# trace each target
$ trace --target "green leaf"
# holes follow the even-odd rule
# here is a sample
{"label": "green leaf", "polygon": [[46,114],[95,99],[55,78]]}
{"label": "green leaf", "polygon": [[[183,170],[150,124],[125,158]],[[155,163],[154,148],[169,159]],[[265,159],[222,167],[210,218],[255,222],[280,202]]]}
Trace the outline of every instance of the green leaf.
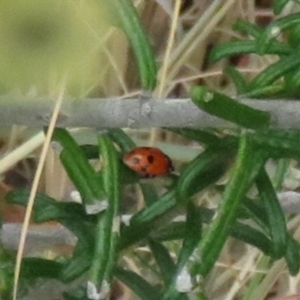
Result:
{"label": "green leaf", "polygon": [[25,257],[27,258],[23,258],[22,262],[21,277],[28,279],[49,278],[56,279],[60,280],[60,274],[63,265],[61,263],[51,260],[41,258]]}
{"label": "green leaf", "polygon": [[145,203],[146,206],[148,206],[153,203],[159,201],[159,198],[153,186],[149,184],[140,184],[141,189]]}
{"label": "green leaf", "polygon": [[285,259],[290,273],[290,275],[295,276],[298,274],[300,267],[300,246],[298,242],[292,237],[289,234],[287,242],[287,250],[285,255]]}
{"label": "green leaf", "polygon": [[284,57],[281,57],[278,61],[272,64],[268,67],[262,72],[257,75],[252,81],[250,85],[249,89],[260,89],[268,86],[274,83],[275,83],[275,81],[279,79],[288,73],[300,67],[300,58],[298,54],[298,53]]}
{"label": "green leaf", "polygon": [[300,78],[299,80],[300,72],[300,68],[298,68],[290,72],[286,75],[284,79],[285,89],[290,97],[298,97],[300,89]]}
{"label": "green leaf", "polygon": [[95,171],[90,164],[84,152],[69,133],[65,129],[59,128],[55,128],[52,139],[59,142],[63,148],[63,149],[60,155],[60,158],[70,178],[80,193],[84,204],[93,204],[97,201],[101,200],[105,197],[103,191],[101,182]]}
{"label": "green leaf", "polygon": [[101,153],[102,165],[102,178],[103,186],[108,198],[108,207],[103,213],[99,215],[98,223],[96,229],[95,248],[91,264],[90,275],[90,280],[97,286],[101,287],[105,283],[110,285],[112,278],[114,269],[117,262],[117,246],[119,239],[120,222],[119,213],[120,201],[121,197],[120,192],[119,163],[118,154],[113,144],[106,135],[100,135],[98,139],[99,143],[99,153]]}
{"label": "green leaf", "polygon": [[248,90],[248,86],[246,81],[242,74],[236,69],[232,67],[229,66],[224,69],[224,74],[230,77],[230,78],[233,82],[235,86],[236,92],[237,90],[238,95],[245,94],[246,94]]}
{"label": "green leaf", "polygon": [[267,213],[261,201],[255,201],[246,197],[245,197],[243,201],[242,210],[245,212],[249,219],[256,222],[257,224],[263,232],[269,236],[270,236],[270,228],[267,221]]}
{"label": "green leaf", "polygon": [[232,176],[224,192],[223,197],[217,210],[216,215],[202,239],[200,243],[201,263],[195,263],[192,269],[196,274],[206,275],[211,269],[215,263],[228,236],[231,228],[235,223],[241,203],[246,193],[251,186],[258,173],[265,162],[265,159],[260,152],[255,151],[250,138],[246,136],[241,136],[237,159],[232,174]]}
{"label": "green leaf", "polygon": [[[55,200],[51,198],[45,198],[48,196],[39,194],[36,200],[34,210],[35,210],[34,221],[38,223],[46,222],[56,220],[62,220],[70,217],[76,220],[80,220],[85,221],[83,220],[90,218],[86,214],[84,209],[82,205],[78,203],[70,202],[60,202]],[[25,194],[29,194],[28,190]]]}
{"label": "green leaf", "polygon": [[[108,137],[112,140],[111,141],[118,145],[122,151],[121,155],[124,153],[129,151],[136,147],[135,143],[132,140],[123,130],[118,128],[113,128],[115,129],[109,129],[107,132]],[[137,173],[128,168],[124,163],[120,163],[120,181],[125,184],[132,183],[136,183],[140,178]],[[123,157],[120,157],[120,162],[122,158]]]}
{"label": "green leaf", "polygon": [[164,295],[164,299],[178,299],[178,292],[176,288],[176,282],[182,271],[191,258],[200,240],[202,233],[202,224],[201,213],[195,206],[192,202],[187,204],[187,217],[183,242],[181,249],[179,254],[175,272],[173,272],[173,277]]}
{"label": "green leaf", "polygon": [[[251,200],[246,198],[244,201],[244,207],[248,212],[251,219],[255,221],[266,234],[271,237],[270,231],[270,227],[268,223],[268,216],[266,210],[261,206],[263,203],[257,201],[255,202]],[[289,269],[291,275],[295,275],[299,272],[300,266],[300,259],[299,246],[298,242],[294,240],[292,236],[287,232],[287,248],[285,254],[285,259]],[[272,255],[271,251],[272,251],[271,239],[270,242],[269,251],[264,253],[269,253],[269,255]]]}
{"label": "green leaf", "polygon": [[278,162],[274,176],[273,180],[273,185],[275,189],[275,190],[279,191],[283,189],[283,183],[287,172],[291,162],[291,159],[280,159]]}
{"label": "green leaf", "polygon": [[274,14],[276,15],[280,14],[288,2],[290,2],[290,0],[274,0],[273,7]]}
{"label": "green leaf", "polygon": [[184,238],[186,230],[185,222],[172,222],[172,223],[162,227],[153,230],[150,235],[151,239],[162,242],[165,241],[179,240]]}
{"label": "green leaf", "polygon": [[168,211],[176,205],[176,192],[174,189],[170,189],[170,190],[160,197],[160,199],[147,207],[143,209],[132,217],[130,224],[133,225],[139,226],[139,224],[143,223],[147,223],[153,221],[157,218],[162,215]]}
{"label": "green leaf", "polygon": [[99,150],[97,146],[95,145],[86,144],[84,145],[80,145],[80,147],[83,151],[85,155],[87,158],[88,159],[98,159],[99,157]]}
{"label": "green leaf", "polygon": [[62,282],[68,283],[78,278],[84,274],[89,268],[91,264],[91,259],[92,255],[91,248],[86,245],[79,240],[77,244],[71,259],[63,265],[60,276]]}
{"label": "green leaf", "polygon": [[[99,186],[101,186],[100,181],[97,177],[97,174],[91,169],[88,175],[83,172],[80,165],[82,161],[75,156],[71,156],[66,150],[62,150],[60,155],[60,159],[69,177],[79,192],[83,202],[86,205],[94,204],[96,200],[97,201],[104,199],[104,195],[101,189],[101,196],[93,187],[93,181],[97,181]],[[96,194],[99,194],[100,197],[97,197]]]}
{"label": "green leaf", "polygon": [[294,13],[278,19],[269,24],[261,35],[257,40],[257,53],[261,55],[266,54],[269,50],[270,46],[275,38],[279,35],[285,30],[292,28],[300,23],[300,13]]}
{"label": "green leaf", "polygon": [[279,259],[285,255],[287,247],[287,230],[285,217],[275,191],[269,178],[265,170],[261,170],[261,171],[256,179],[256,184],[259,191],[259,195],[264,204],[267,215],[270,231],[272,251],[271,254],[275,259]]}
{"label": "green leaf", "polygon": [[188,164],[181,173],[177,185],[177,194],[180,202],[187,202],[192,195],[197,192],[205,188],[219,179],[223,175],[226,168],[230,160],[230,156],[235,152],[234,142],[230,139],[221,144],[219,148],[211,147],[207,149]]}
{"label": "green leaf", "polygon": [[[123,249],[135,243],[148,236],[151,229],[154,229],[152,223],[174,208],[177,204],[178,192],[176,188],[170,190],[162,196],[160,197],[158,201],[152,203],[133,216],[130,222],[130,225],[121,230],[120,248]],[[207,150],[202,154],[204,162],[201,166],[200,170],[197,174],[202,174],[203,176],[200,181],[197,175],[195,182],[193,177],[186,184],[184,181],[185,176],[182,176],[182,184],[184,193],[188,197],[192,196],[192,194],[205,188],[217,180],[224,172],[224,168],[221,169],[219,158],[221,154],[223,161],[222,167],[224,167],[224,162],[228,160],[228,152],[224,151],[224,149],[229,150],[228,148],[223,148],[222,153],[216,149],[211,149]],[[224,142],[224,146],[227,143],[231,145],[235,143],[231,140]],[[212,170],[208,167],[210,166],[207,160],[211,163]],[[215,155],[217,151],[219,155]],[[234,151],[234,148],[230,151]],[[224,156],[222,156],[223,152]]]}
{"label": "green leaf", "polygon": [[255,53],[256,51],[256,45],[255,41],[232,41],[234,42],[229,42],[218,45],[213,48],[209,55],[209,60],[212,64],[220,60],[225,57],[229,57],[235,55],[251,53]]}
{"label": "green leaf", "polygon": [[119,246],[121,250],[139,241],[148,237],[150,231],[153,227],[152,223],[167,212],[174,208],[176,205],[176,193],[175,189],[171,189],[162,196],[161,196],[159,200],[149,205],[133,216],[130,221],[130,225],[125,227],[121,231],[120,244]]}
{"label": "green leaf", "polygon": [[[209,62],[214,63],[225,57],[243,54],[258,53],[256,41],[248,40],[244,40],[242,41],[237,41],[229,42],[222,44],[218,45],[211,50],[209,57]],[[268,49],[265,54],[288,55],[294,50],[290,46],[282,43],[277,42],[273,42]]]}
{"label": "green leaf", "polygon": [[281,95],[284,95],[286,92],[283,83],[280,82],[280,83],[273,84],[273,85],[256,88],[249,90],[246,94],[242,95],[245,97],[257,99],[265,99],[263,100],[270,98],[272,99],[277,98]]}
{"label": "green leaf", "polygon": [[110,9],[112,13],[112,18],[118,20],[128,39],[133,49],[138,64],[141,82],[143,88],[147,90],[152,90],[156,87],[156,82],[157,68],[154,55],[152,50],[150,44],[147,34],[145,33],[138,15],[133,5],[132,1],[124,0],[111,0],[107,4]]}
{"label": "green leaf", "polygon": [[[94,225],[96,220],[94,216],[87,216],[83,207],[81,204],[68,202],[61,202],[57,201],[50,197],[46,195],[41,193],[37,193],[35,200],[34,210],[33,217],[34,222],[38,223],[42,223],[52,221],[57,221],[63,225],[71,231],[80,239],[88,244],[92,242],[94,238]],[[30,192],[28,189],[16,189],[7,194],[7,199],[9,203],[17,204],[26,206],[27,204]],[[78,222],[79,219],[82,222]]]}
{"label": "green leaf", "polygon": [[181,250],[178,257],[177,268],[177,272],[182,270],[182,269],[188,261],[190,257],[193,253],[201,238],[202,234],[202,214],[192,202],[187,203],[186,227],[186,230]]}
{"label": "green leaf", "polygon": [[241,223],[237,222],[230,230],[230,236],[246,243],[250,245],[254,246],[262,251],[265,255],[270,255],[271,249],[271,242],[270,240],[265,234],[258,230],[248,225]]}
{"label": "green leaf", "polygon": [[[8,203],[15,204],[19,205],[26,206],[28,202],[28,199],[30,192],[28,189],[22,188],[18,188],[11,191],[6,194],[6,199]],[[37,193],[35,206],[36,205],[39,205],[36,203],[45,203],[55,201],[54,199],[42,193]]]}
{"label": "green leaf", "polygon": [[298,24],[294,26],[288,31],[288,42],[291,47],[296,50],[298,49],[300,40],[300,24]]}
{"label": "green leaf", "polygon": [[142,300],[158,300],[162,299],[157,289],[150,285],[145,279],[133,272],[128,270],[120,269],[122,268],[117,268],[115,271],[114,275],[121,281],[126,285]]}
{"label": "green leaf", "polygon": [[[159,241],[163,241],[174,240],[184,239],[186,237],[187,227],[185,222],[172,222],[172,223],[166,226],[160,227],[152,231],[150,235],[152,239]],[[203,223],[210,223],[215,213],[214,209],[210,209],[205,207],[197,207],[196,209],[198,214],[200,215],[200,218]]]}
{"label": "green leaf", "polygon": [[148,242],[149,242],[150,249],[153,254],[153,255],[158,266],[163,280],[165,284],[165,285],[169,284],[176,270],[175,264],[170,255],[169,251],[160,243],[150,239]]}
{"label": "green leaf", "polygon": [[121,148],[122,152],[127,152],[131,150],[136,147],[135,143],[132,140],[123,130],[118,128],[113,128],[115,129],[109,129],[107,133],[107,134],[114,143],[115,143]]}
{"label": "green leaf", "polygon": [[259,131],[255,132],[252,136],[253,141],[260,147],[267,152],[270,157],[275,158],[293,158],[300,161],[300,131],[291,129],[292,130],[274,129],[269,129],[267,130]]}
{"label": "green leaf", "polygon": [[140,222],[133,225],[130,221],[130,225],[122,228],[121,233],[119,245],[120,250],[126,249],[127,248],[133,244],[147,238],[150,232],[153,228],[151,223],[149,222]]}
{"label": "green leaf", "polygon": [[233,28],[236,31],[238,31],[242,33],[247,34],[255,38],[258,38],[261,34],[263,31],[263,29],[256,24],[251,23],[246,21],[240,20],[238,20],[238,21],[234,23]]}
{"label": "green leaf", "polygon": [[206,87],[202,86],[196,86],[190,89],[190,94],[193,102],[201,109],[208,113],[229,121],[241,126],[248,128],[255,129],[266,127],[270,125],[271,117],[269,113],[252,108],[246,105],[242,104],[235,100],[223,94],[218,93],[212,91]]}

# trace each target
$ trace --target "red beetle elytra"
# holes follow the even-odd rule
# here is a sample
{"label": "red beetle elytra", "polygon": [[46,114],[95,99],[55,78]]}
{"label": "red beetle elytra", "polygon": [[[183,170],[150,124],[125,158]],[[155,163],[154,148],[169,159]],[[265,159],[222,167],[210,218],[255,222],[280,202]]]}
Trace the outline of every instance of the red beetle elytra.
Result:
{"label": "red beetle elytra", "polygon": [[159,149],[152,147],[138,147],[125,154],[123,158],[123,162],[131,169],[136,172],[146,177],[152,177],[166,175],[170,174],[174,170],[173,167],[172,162],[169,157],[165,154]]}

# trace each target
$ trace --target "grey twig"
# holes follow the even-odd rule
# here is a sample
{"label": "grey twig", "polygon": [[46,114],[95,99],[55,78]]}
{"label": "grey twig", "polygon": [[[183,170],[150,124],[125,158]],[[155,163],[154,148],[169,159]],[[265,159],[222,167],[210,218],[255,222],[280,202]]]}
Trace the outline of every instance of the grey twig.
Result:
{"label": "grey twig", "polygon": [[[54,226],[31,226],[28,232],[26,241],[25,254],[27,256],[33,256],[47,249],[60,245],[67,245],[74,246],[77,240],[75,236],[66,228],[60,225]],[[16,250],[18,248],[22,224],[20,223],[4,223],[0,231],[0,242],[7,248]],[[277,194],[280,203],[284,212],[288,214],[300,214],[300,193],[292,191],[285,191]],[[125,225],[129,225],[128,219],[128,215],[123,215],[122,219]],[[181,218],[185,216],[180,216]]]}
{"label": "grey twig", "polygon": [[[120,128],[124,127],[137,128],[164,127],[187,127],[206,128],[210,127],[225,128],[231,128],[236,126],[231,123],[209,115],[197,108],[193,102],[189,99],[122,99],[114,98],[98,99],[94,98],[92,99],[65,99],[58,122],[58,126],[63,127],[79,127],[104,128]],[[2,96],[0,99],[0,125],[8,125],[17,124],[30,126],[34,127],[47,125],[51,114],[54,102],[53,99],[46,99],[14,98],[10,96]],[[255,108],[271,112],[272,118],[272,126],[282,128],[300,128],[300,102],[287,100],[255,100],[243,99],[239,101]]]}

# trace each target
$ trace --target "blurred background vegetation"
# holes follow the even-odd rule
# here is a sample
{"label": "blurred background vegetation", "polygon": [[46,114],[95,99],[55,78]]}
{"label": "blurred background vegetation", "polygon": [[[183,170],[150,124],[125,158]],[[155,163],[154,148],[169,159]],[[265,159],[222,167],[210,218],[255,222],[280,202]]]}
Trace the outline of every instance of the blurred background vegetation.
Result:
{"label": "blurred background vegetation", "polygon": [[[0,94],[43,96],[56,97],[63,87],[67,96],[84,97],[138,97],[145,94],[145,90],[151,90],[155,97],[188,97],[190,88],[196,85],[204,85],[213,90],[232,96],[241,95],[231,73],[223,73],[223,69],[233,67],[241,73],[246,81],[250,81],[278,59],[278,54],[257,55],[249,52],[235,54],[213,63],[209,59],[217,45],[242,39],[249,40],[249,30],[245,33],[231,29],[237,21],[246,21],[264,28],[277,18],[299,12],[300,5],[295,1],[273,1],[284,8],[276,17],[272,0],[229,0],[225,1],[195,0],[168,1],[142,0],[133,2],[156,60],[156,66],[149,65],[145,76],[140,62],[124,20],[104,1],[45,1],[27,0],[0,4]],[[219,258],[211,272],[189,295],[190,299],[241,299],[245,300],[274,299],[299,299],[299,274],[290,275],[283,259],[274,262],[257,248],[236,239],[228,238]],[[1,156],[0,167],[2,171],[1,194],[1,207],[3,225],[10,223],[21,224],[25,210],[21,206],[8,204],[4,199],[8,191],[21,187],[30,188],[44,138],[37,133],[39,129],[14,126],[10,128],[1,128]],[[204,150],[205,145],[182,134],[155,128],[151,130],[137,130],[129,129],[125,131],[137,145],[154,145],[165,151],[174,162],[176,171],[181,172],[188,163]],[[67,287],[58,281],[46,281],[43,277],[59,277],[57,265],[43,265],[46,275],[42,272],[32,273],[32,265],[41,270],[40,260],[25,262],[24,280],[20,291],[24,293],[23,299],[34,299],[62,297],[62,290],[77,290],[76,296],[71,293],[60,299],[86,299],[83,291],[76,282]],[[49,244],[40,242],[38,237],[53,231],[63,231],[58,222],[49,222],[42,225],[31,224],[29,234],[34,238],[25,253],[61,263],[67,262],[74,249],[74,241],[67,242],[68,235],[63,242],[47,236]],[[122,267],[132,270],[153,285],[157,291],[162,289],[163,279],[151,253],[162,253],[155,242],[126,249],[120,257]],[[74,183],[68,177],[59,157],[61,149],[50,148],[48,154],[39,191],[55,199],[74,199]],[[268,170],[271,174],[286,174],[278,180],[279,190],[298,191],[300,174],[297,162],[293,160],[284,160],[278,165],[269,161]],[[195,202],[213,210],[217,207],[230,175],[226,174],[194,197]],[[14,252],[3,245],[0,260],[6,267],[0,276],[2,300],[10,299],[11,293]],[[140,210],[144,205],[145,192],[135,184],[126,187],[121,206],[123,214],[131,214]],[[113,283],[111,299],[141,299],[122,283],[131,274],[124,274],[119,270],[116,275],[120,280]],[[78,144],[96,144],[97,138],[94,129],[76,129],[71,132]],[[172,188],[172,178],[152,179],[150,185],[159,196]],[[169,56],[165,56],[170,37],[174,2],[181,4],[175,30],[175,35]],[[288,216],[287,228],[299,242],[299,215]],[[181,242],[176,240],[164,244],[173,258],[180,252]],[[262,98],[286,95],[281,88],[255,93]],[[217,131],[217,137],[227,137],[231,132]],[[15,202],[26,204],[25,200],[16,193]],[[288,33],[279,37],[286,45],[289,38]],[[158,299],[156,294],[152,295],[145,287],[150,299]],[[100,163],[96,160],[92,163],[97,171]],[[146,75],[157,72],[157,79]],[[132,175],[132,183],[138,183],[137,179]],[[153,55],[144,51],[145,58]],[[156,232],[157,236],[162,237],[164,233]],[[94,225],[96,220],[86,220]],[[206,296],[202,295],[201,290],[206,290]],[[279,167],[284,170],[276,173]],[[121,149],[123,143],[117,143]],[[298,94],[296,89],[292,95]]]}

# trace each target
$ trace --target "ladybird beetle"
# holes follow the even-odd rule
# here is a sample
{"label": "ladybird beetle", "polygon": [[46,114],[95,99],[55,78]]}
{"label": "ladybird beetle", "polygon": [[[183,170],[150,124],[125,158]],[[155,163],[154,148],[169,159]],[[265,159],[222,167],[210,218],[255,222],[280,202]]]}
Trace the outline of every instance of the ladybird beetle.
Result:
{"label": "ladybird beetle", "polygon": [[136,172],[146,177],[152,177],[165,175],[170,174],[173,170],[173,166],[170,158],[159,149],[152,147],[138,147],[125,154],[123,158],[123,162],[131,169]]}

